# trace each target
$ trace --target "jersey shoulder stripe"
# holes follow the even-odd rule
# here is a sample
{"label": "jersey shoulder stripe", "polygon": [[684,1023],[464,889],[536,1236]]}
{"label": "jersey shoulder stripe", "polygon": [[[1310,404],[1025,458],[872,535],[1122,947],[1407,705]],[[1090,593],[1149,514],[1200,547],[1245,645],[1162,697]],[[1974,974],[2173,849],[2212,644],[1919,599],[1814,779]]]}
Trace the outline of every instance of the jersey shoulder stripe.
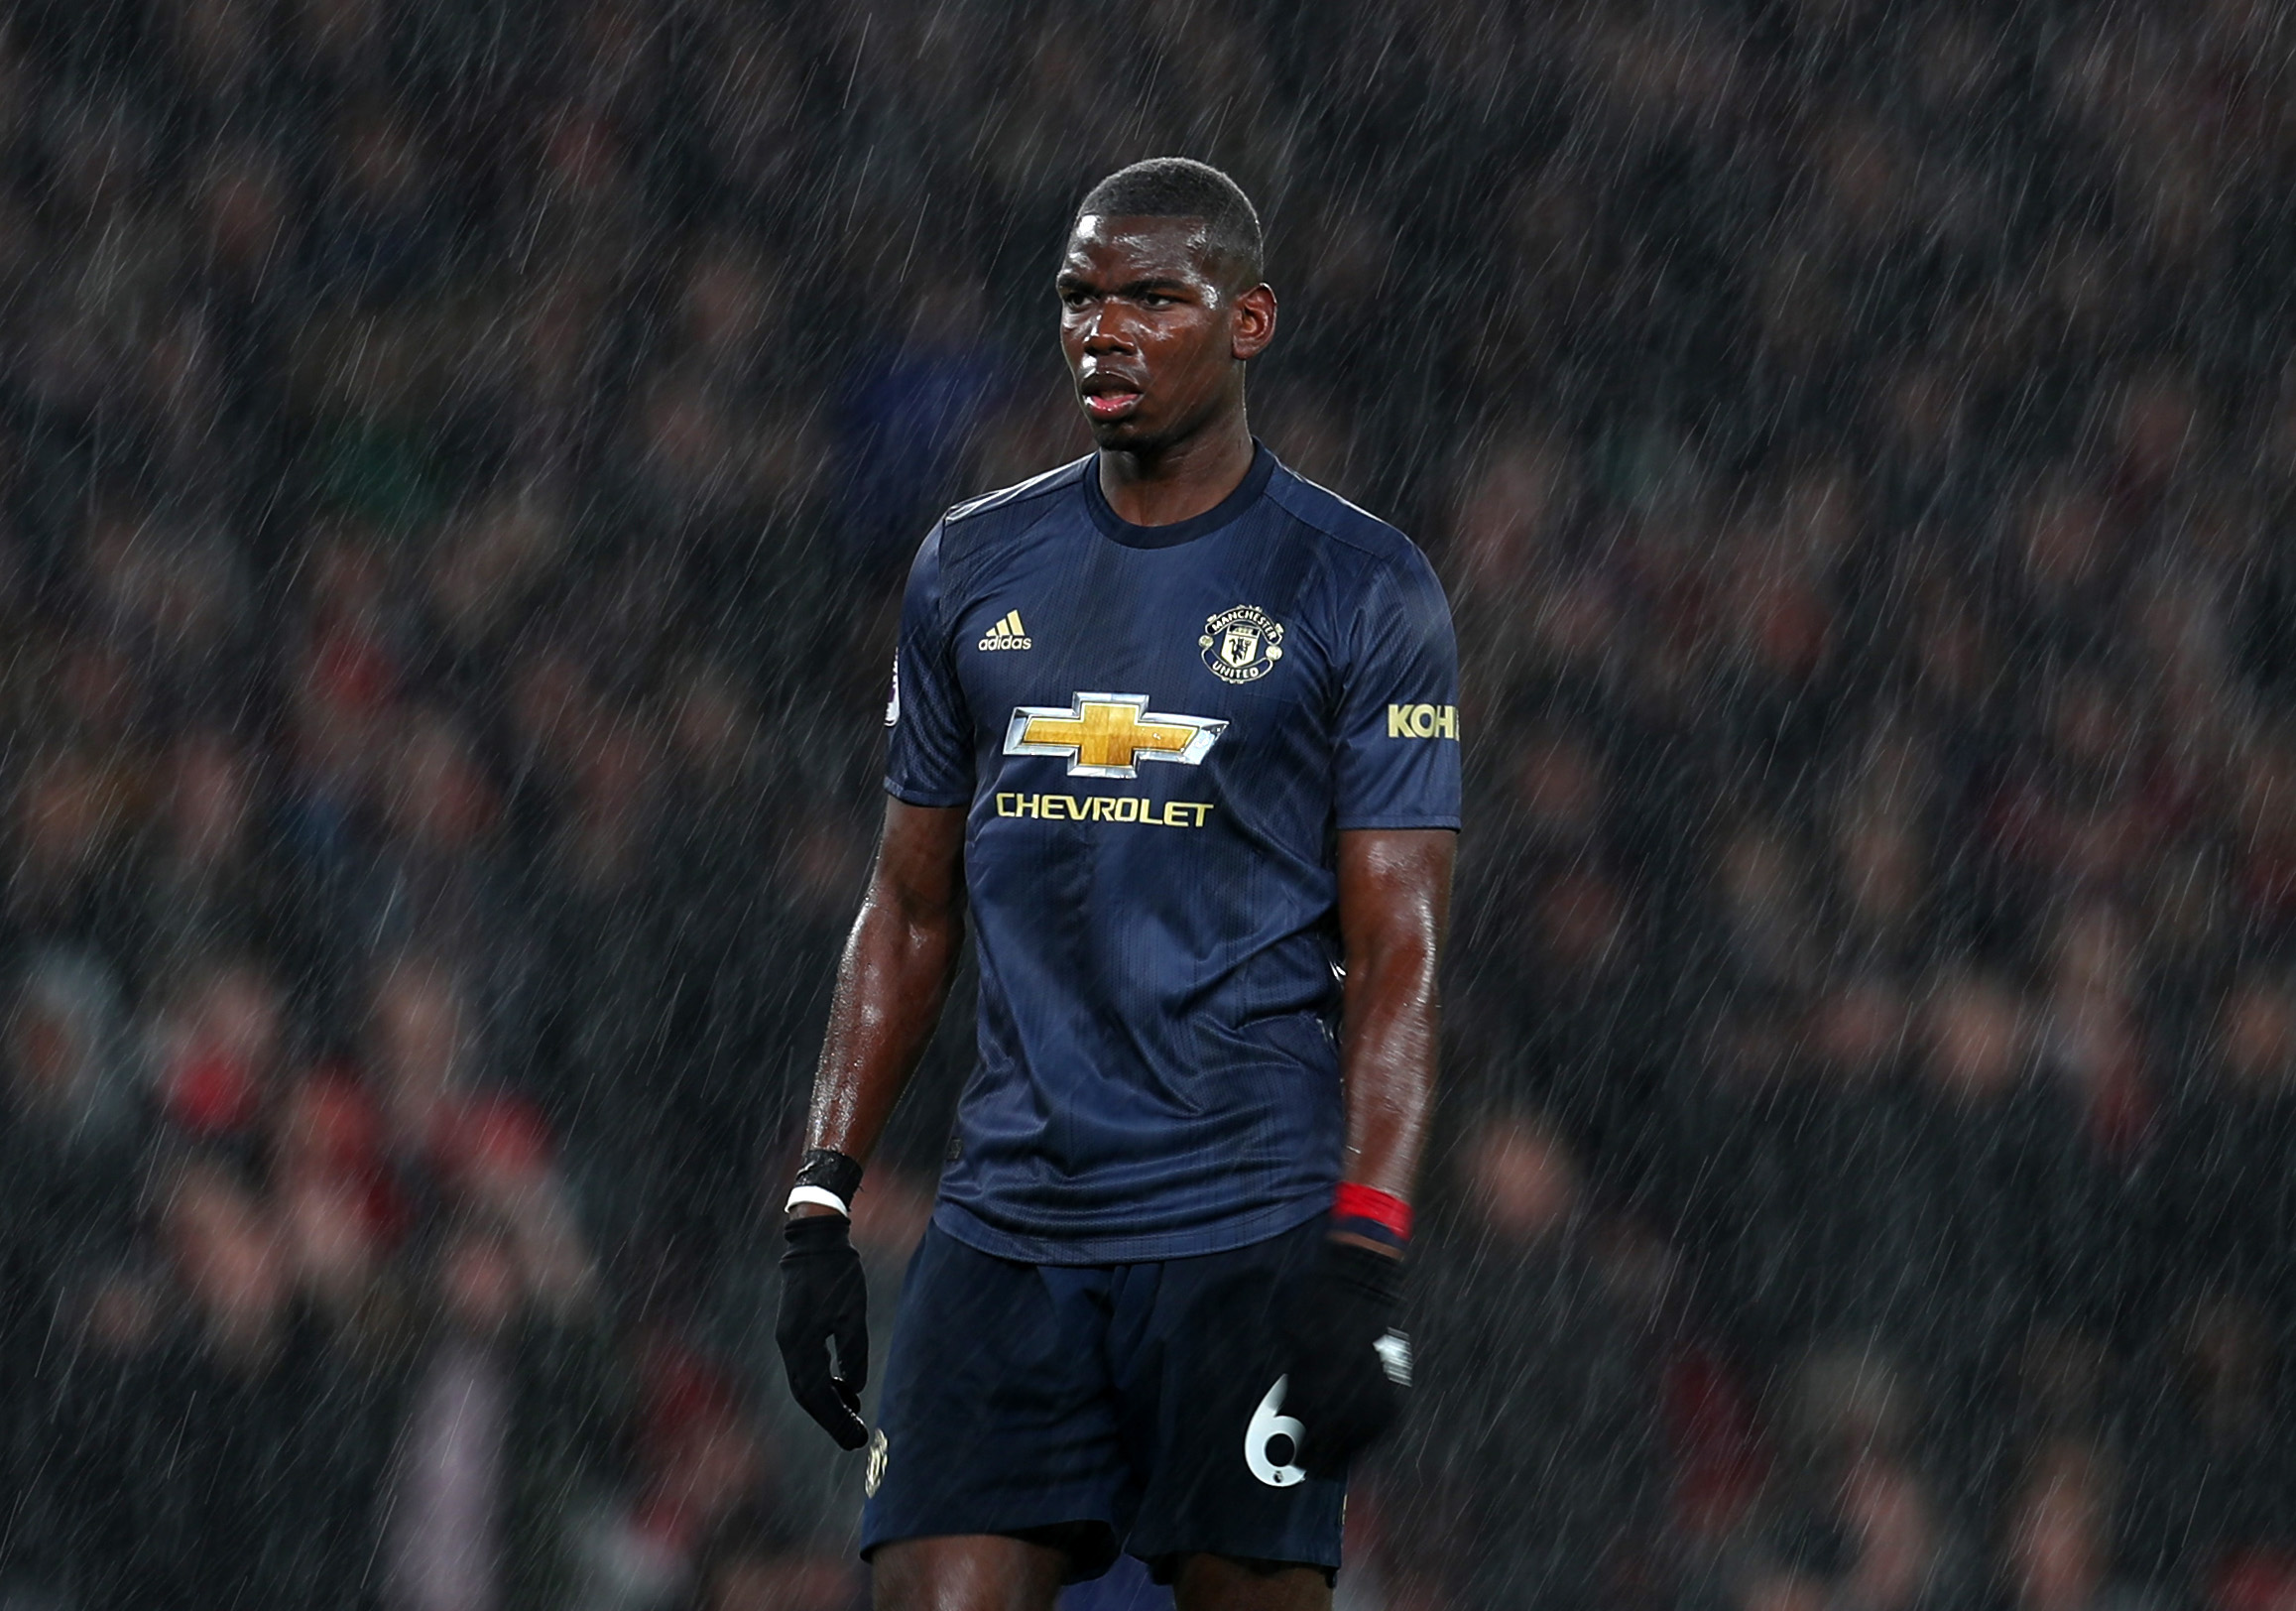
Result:
{"label": "jersey shoulder stripe", "polygon": [[1029,502],[1074,484],[1085,465],[1093,462],[1094,455],[1088,455],[1008,487],[981,495],[953,506],[941,517],[944,525],[959,523],[994,511]]}
{"label": "jersey shoulder stripe", "polygon": [[1280,467],[1267,490],[1269,500],[1286,513],[1325,536],[1374,558],[1392,560],[1417,554],[1416,545],[1395,527],[1286,467]]}
{"label": "jersey shoulder stripe", "polygon": [[1092,458],[1088,456],[1015,485],[968,501],[949,510],[936,525],[942,579],[950,596],[961,596],[1030,544],[1032,534],[1056,534],[1066,528],[1058,513],[1071,505],[1057,494],[1073,493]]}

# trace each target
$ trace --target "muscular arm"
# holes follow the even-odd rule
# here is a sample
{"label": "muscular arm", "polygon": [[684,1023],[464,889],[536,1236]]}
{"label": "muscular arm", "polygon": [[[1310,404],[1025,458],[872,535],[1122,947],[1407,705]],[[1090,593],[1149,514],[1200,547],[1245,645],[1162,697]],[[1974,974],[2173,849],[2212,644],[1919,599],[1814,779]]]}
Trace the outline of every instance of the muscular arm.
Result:
{"label": "muscular arm", "polygon": [[1437,1055],[1437,964],[1446,920],[1456,835],[1449,830],[1353,830],[1339,835],[1339,914],[1345,961],[1341,1061],[1347,1132],[1342,1185],[1365,1188],[1365,1197],[1339,1192],[1326,1238],[1281,1304],[1290,1426],[1305,1429],[1297,1457],[1311,1476],[1341,1476],[1350,1458],[1378,1437],[1400,1412],[1409,1374],[1407,1339],[1396,1327],[1401,1301],[1400,1240],[1408,1225],[1387,1217],[1393,1207],[1369,1198],[1374,1193],[1409,1201],[1431,1107]]}
{"label": "muscular arm", "polygon": [[1341,1061],[1347,1128],[1343,1179],[1409,1200],[1414,1185],[1434,1089],[1437,1058],[1439,955],[1445,929],[1457,835],[1449,830],[1354,830],[1339,834],[1339,915],[1345,962]]}
{"label": "muscular arm", "polygon": [[[963,926],[962,857],[964,814],[960,809],[919,807],[889,800],[872,880],[843,955],[811,1103],[807,1147],[845,1155],[844,1171],[867,1159],[935,1028],[960,951]],[[785,1227],[777,1335],[794,1399],[845,1449],[859,1449],[869,1436],[859,1409],[868,1374],[867,1278],[843,1211],[810,1199],[793,1206]],[[857,1177],[816,1192],[846,1202]]]}
{"label": "muscular arm", "polygon": [[934,1031],[959,959],[964,928],[962,865],[965,813],[961,808],[919,807],[889,799],[872,880],[843,954],[811,1099],[806,1146],[834,1150],[865,1163]]}

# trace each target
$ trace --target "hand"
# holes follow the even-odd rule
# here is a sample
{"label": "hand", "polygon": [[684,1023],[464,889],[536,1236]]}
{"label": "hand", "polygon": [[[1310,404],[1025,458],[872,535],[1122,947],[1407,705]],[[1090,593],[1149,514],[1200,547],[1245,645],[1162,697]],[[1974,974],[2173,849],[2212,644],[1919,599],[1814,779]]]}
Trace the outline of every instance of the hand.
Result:
{"label": "hand", "polygon": [[1380,1436],[1399,1415],[1410,1379],[1408,1340],[1395,1324],[1400,1309],[1401,1260],[1365,1246],[1333,1240],[1324,1243],[1314,1262],[1285,1293],[1281,1324],[1289,1379],[1283,1409],[1304,1426],[1299,1460],[1312,1477],[1339,1477],[1352,1457]]}
{"label": "hand", "polygon": [[867,1428],[859,1414],[860,1394],[867,1381],[866,1279],[860,1258],[849,1239],[849,1222],[842,1214],[824,1213],[791,1218],[784,1229],[787,1247],[780,1262],[783,1280],[776,1333],[794,1400],[846,1450],[859,1449],[867,1440]]}

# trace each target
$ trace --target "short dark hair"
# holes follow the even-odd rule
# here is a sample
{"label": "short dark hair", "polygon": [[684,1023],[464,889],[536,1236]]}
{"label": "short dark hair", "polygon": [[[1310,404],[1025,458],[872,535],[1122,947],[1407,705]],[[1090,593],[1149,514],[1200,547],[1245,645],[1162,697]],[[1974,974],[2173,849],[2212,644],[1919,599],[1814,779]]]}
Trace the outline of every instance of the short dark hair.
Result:
{"label": "short dark hair", "polygon": [[1241,187],[1224,172],[1191,158],[1165,157],[1137,162],[1099,181],[1080,203],[1076,215],[1201,219],[1205,225],[1207,246],[1242,286],[1258,285],[1264,274],[1264,240],[1259,214]]}

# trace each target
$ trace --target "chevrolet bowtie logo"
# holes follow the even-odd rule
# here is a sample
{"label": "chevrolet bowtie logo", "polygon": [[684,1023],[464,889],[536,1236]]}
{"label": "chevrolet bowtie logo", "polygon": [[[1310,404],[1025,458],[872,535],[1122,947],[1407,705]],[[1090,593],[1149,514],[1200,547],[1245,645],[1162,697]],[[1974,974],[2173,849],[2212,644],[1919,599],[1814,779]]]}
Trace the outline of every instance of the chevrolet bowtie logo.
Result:
{"label": "chevrolet bowtie logo", "polygon": [[1076,694],[1070,707],[1016,707],[1003,751],[1006,755],[1064,757],[1069,776],[1121,779],[1135,778],[1139,761],[1158,761],[1198,766],[1227,726],[1226,721],[1186,715],[1147,712],[1147,695],[1085,692]]}

